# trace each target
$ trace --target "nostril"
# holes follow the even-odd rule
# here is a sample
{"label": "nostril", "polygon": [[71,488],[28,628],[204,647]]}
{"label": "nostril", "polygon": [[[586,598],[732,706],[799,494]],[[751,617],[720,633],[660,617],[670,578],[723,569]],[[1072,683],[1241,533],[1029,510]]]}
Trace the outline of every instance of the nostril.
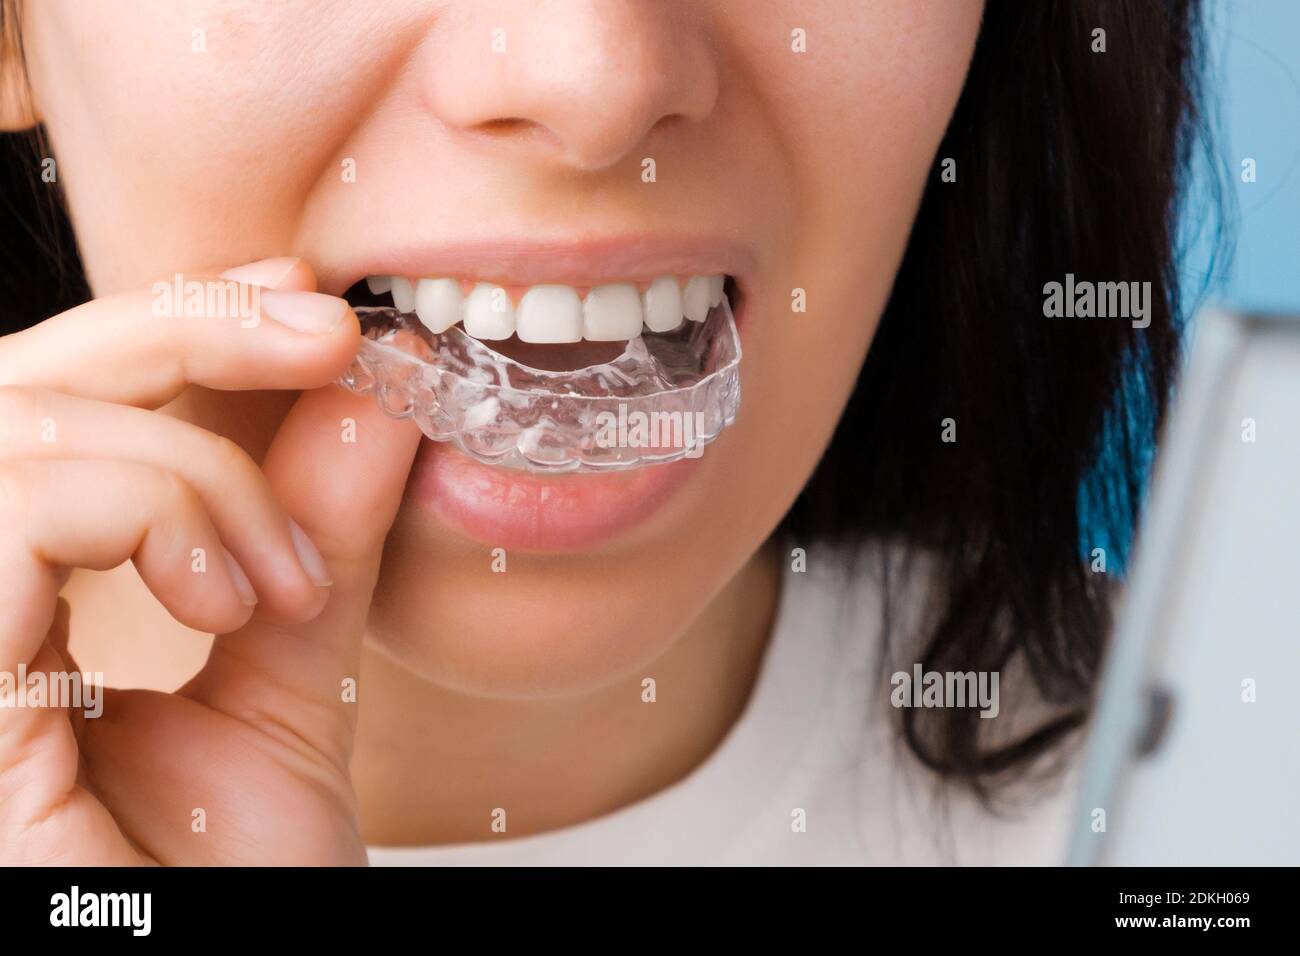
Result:
{"label": "nostril", "polygon": [[521,118],[508,117],[484,121],[478,125],[477,129],[484,134],[504,136],[518,133],[535,124],[528,120]]}
{"label": "nostril", "polygon": [[504,117],[477,122],[467,131],[483,139],[483,141],[508,146],[535,148],[543,142],[551,149],[559,148],[554,136],[545,126],[531,120],[517,117]]}
{"label": "nostril", "polygon": [[671,113],[663,116],[654,123],[650,130],[651,133],[655,133],[675,130],[676,128],[687,125],[692,121],[685,113]]}

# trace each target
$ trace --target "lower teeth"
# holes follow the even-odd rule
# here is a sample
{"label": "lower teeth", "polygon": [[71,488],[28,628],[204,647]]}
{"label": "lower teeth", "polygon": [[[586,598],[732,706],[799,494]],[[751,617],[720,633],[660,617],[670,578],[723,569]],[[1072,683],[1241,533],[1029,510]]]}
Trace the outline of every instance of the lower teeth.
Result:
{"label": "lower teeth", "polygon": [[740,398],[738,366],[742,354],[732,313],[726,298],[700,323],[685,321],[675,332],[642,334],[612,361],[570,371],[547,371],[524,365],[454,327],[441,334],[430,333],[414,316],[389,308],[357,308],[364,335],[360,349],[340,384],[360,394],[373,392],[382,408],[396,418],[412,418],[430,439],[451,442],[478,461],[537,472],[611,471],[699,456],[705,446],[734,421]]}

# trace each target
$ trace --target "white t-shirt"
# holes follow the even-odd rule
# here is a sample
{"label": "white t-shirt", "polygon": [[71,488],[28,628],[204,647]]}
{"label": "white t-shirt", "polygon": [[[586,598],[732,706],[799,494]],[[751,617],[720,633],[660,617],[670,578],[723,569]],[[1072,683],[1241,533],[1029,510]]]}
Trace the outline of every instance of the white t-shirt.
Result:
{"label": "white t-shirt", "polygon": [[584,823],[536,835],[457,845],[369,849],[372,865],[798,865],[1053,864],[1062,861],[1073,794],[1067,773],[1016,815],[991,814],[959,788],[938,789],[934,778],[901,743],[889,704],[890,682],[876,662],[881,639],[881,586],[864,570],[847,579],[842,554],[813,550],[805,573],[786,570],[775,627],[752,696],[741,717],[716,750],[683,780],[630,806]]}

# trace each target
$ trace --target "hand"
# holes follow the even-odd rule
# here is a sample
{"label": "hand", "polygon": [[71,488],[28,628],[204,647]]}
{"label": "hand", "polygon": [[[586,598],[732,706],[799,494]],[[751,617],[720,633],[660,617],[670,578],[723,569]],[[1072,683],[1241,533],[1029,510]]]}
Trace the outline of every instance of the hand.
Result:
{"label": "hand", "polygon": [[[304,264],[284,259],[256,263],[225,274],[260,288],[260,313],[248,317],[156,318],[150,292],[98,299],[0,341],[0,675],[75,672],[67,651],[67,605],[57,595],[71,568],[108,569],[130,558],[155,597],[183,624],[218,635],[204,669],[176,694],[105,689],[102,717],[52,707],[0,708],[0,864],[337,864],[366,862],[348,770],[357,705],[344,699],[344,682],[358,677],[360,646],[384,540],[395,515],[420,433],[409,423],[390,420],[374,403],[331,385],[356,352],[357,319],[342,300],[314,293],[315,278]],[[304,389],[277,433],[260,467],[232,441],[156,411],[192,383],[214,389]],[[356,441],[345,443],[343,420],[354,419]]]}

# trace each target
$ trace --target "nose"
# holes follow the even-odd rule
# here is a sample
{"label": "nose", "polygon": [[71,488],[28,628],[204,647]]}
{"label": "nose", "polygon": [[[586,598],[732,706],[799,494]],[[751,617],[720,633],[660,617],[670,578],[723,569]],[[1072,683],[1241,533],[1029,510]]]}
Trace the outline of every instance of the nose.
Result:
{"label": "nose", "polygon": [[428,36],[421,79],[425,101],[436,118],[449,129],[582,171],[603,170],[626,158],[656,129],[705,119],[712,113],[718,96],[718,69],[705,24],[689,4],[674,0],[534,0],[508,3],[468,0],[448,5]]}

